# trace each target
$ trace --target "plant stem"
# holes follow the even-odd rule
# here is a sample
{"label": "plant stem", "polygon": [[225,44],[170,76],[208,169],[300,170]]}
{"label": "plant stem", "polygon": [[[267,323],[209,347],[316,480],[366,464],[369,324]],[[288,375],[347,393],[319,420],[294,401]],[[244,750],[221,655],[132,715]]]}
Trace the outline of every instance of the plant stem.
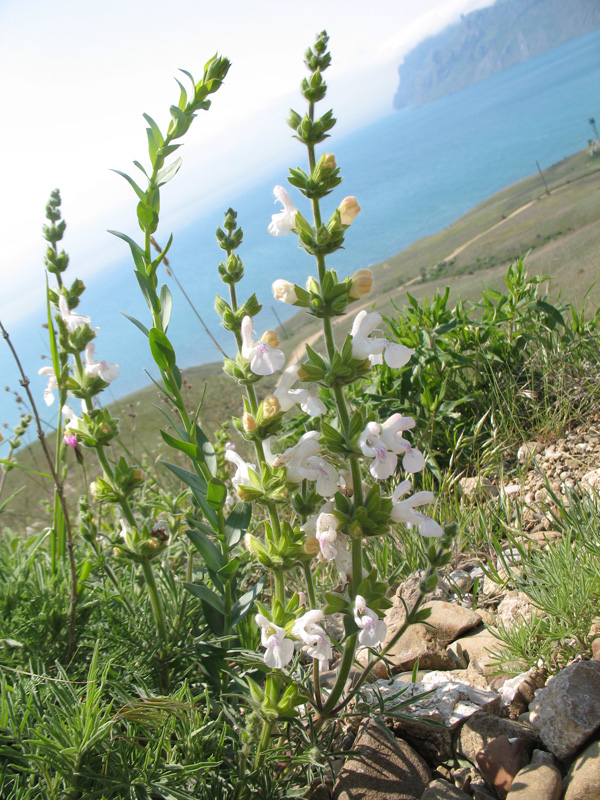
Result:
{"label": "plant stem", "polygon": [[158,637],[159,645],[158,657],[159,663],[159,681],[162,694],[167,694],[169,687],[169,670],[167,665],[164,660],[167,654],[167,648],[168,640],[167,627],[163,609],[151,562],[147,559],[143,559],[141,563],[154,615]]}

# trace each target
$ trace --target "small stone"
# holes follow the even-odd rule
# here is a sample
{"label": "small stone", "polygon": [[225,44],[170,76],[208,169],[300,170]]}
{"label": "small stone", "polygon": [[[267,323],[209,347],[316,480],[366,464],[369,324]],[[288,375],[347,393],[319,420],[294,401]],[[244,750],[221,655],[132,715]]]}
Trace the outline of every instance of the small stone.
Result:
{"label": "small stone", "polygon": [[512,590],[507,593],[501,602],[497,610],[497,622],[501,623],[504,627],[508,629],[520,626],[524,623],[530,621],[535,611],[534,607],[525,593],[517,590]]}
{"label": "small stone", "polygon": [[507,795],[507,800],[560,800],[563,788],[562,776],[559,769],[552,764],[544,763],[533,763],[533,758],[531,763],[518,772]]}
{"label": "small stone", "polygon": [[471,800],[471,796],[444,780],[439,780],[432,781],[419,800]]}
{"label": "small stone", "polygon": [[484,675],[492,671],[489,665],[493,658],[492,652],[499,647],[499,641],[485,627],[471,634],[457,640],[449,646],[451,650],[457,649],[460,645],[461,652],[468,661],[469,666]]}
{"label": "small stone", "polygon": [[574,761],[565,779],[566,790],[563,800],[598,800],[600,796],[600,741],[595,741],[590,744]]}
{"label": "small stone", "polygon": [[448,577],[451,586],[455,586],[458,591],[463,594],[469,591],[473,584],[474,580],[468,571],[458,569],[450,573]]}
{"label": "small stone", "polygon": [[529,441],[522,444],[517,451],[517,459],[519,463],[523,464],[531,461],[542,452],[543,446],[540,442],[534,441]]}
{"label": "small stone", "polygon": [[500,718],[484,712],[478,712],[467,719],[460,730],[456,745],[456,751],[473,764],[477,764],[477,754],[484,749],[492,740],[502,736],[512,739],[520,739],[525,742],[528,752],[532,752],[538,741],[535,731],[529,726],[516,722]]}
{"label": "small stone", "polygon": [[580,482],[581,488],[589,492],[593,490],[597,492],[600,491],[600,468],[589,472],[583,475]]}
{"label": "small stone", "polygon": [[483,777],[495,790],[501,800],[505,798],[513,783],[514,778],[521,769],[529,763],[529,755],[526,742],[517,738],[511,741],[505,736],[501,736],[487,743],[485,748],[477,753],[476,757],[479,768]]}
{"label": "small stone", "polygon": [[481,476],[475,477],[468,477],[460,479],[458,483],[461,494],[467,499],[485,499],[499,496],[498,488],[486,477]]}
{"label": "small stone", "polygon": [[531,721],[548,750],[562,760],[574,754],[600,725],[600,662],[593,660],[572,664],[548,682],[547,686],[539,692],[530,706]]}
{"label": "small stone", "polygon": [[360,750],[361,754],[351,752],[340,772],[334,788],[333,796],[334,800],[355,800],[359,797],[363,800],[389,800],[390,796],[397,800],[418,800],[428,786],[431,779],[431,773],[426,763],[407,743],[400,739],[393,741],[373,722],[369,721],[360,732],[355,742],[353,750]]}

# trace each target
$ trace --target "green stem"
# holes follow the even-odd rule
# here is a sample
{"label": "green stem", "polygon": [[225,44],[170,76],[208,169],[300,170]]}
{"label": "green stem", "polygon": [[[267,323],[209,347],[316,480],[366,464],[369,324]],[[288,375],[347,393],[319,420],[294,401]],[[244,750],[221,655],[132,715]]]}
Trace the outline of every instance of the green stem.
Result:
{"label": "green stem", "polygon": [[167,654],[168,635],[166,621],[152,566],[150,560],[144,559],[141,563],[154,615],[158,637],[159,646],[158,651],[160,686],[162,694],[167,694],[169,687],[169,672],[168,667],[164,660]]}

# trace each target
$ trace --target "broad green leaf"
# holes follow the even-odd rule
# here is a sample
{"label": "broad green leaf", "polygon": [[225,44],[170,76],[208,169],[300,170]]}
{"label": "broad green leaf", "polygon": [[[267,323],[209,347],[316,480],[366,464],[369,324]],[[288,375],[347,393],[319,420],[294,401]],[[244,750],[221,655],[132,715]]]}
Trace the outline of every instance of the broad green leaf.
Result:
{"label": "broad green leaf", "polygon": [[252,507],[250,503],[239,502],[234,508],[229,515],[225,523],[225,534],[227,543],[230,548],[234,547],[240,540],[245,533],[250,523],[252,512]]}
{"label": "broad green leaf", "polygon": [[153,234],[158,226],[158,213],[142,199],[137,206],[137,215],[140,226],[143,231]]}
{"label": "broad green leaf", "polygon": [[206,586],[201,584],[196,584],[184,582],[184,587],[191,593],[202,600],[207,603],[215,609],[223,614],[224,610],[223,600],[214,592]]}
{"label": "broad green leaf", "polygon": [[148,265],[146,261],[144,251],[135,241],[125,234],[112,230],[108,230],[109,233],[127,242],[130,248],[137,270],[142,274],[147,274],[148,269]]}
{"label": "broad green leaf", "polygon": [[182,452],[189,456],[193,461],[198,461],[202,460],[202,454],[198,447],[194,444],[189,442],[179,440],[162,430],[160,430],[161,437],[169,446]]}
{"label": "broad green leaf", "polygon": [[241,562],[239,557],[236,556],[230,560],[227,564],[223,565],[219,571],[219,576],[229,576],[235,573],[239,568]]}
{"label": "broad green leaf", "polygon": [[170,320],[172,308],[172,298],[171,293],[167,285],[163,284],[161,287],[159,296],[161,307],[160,316],[163,329],[166,334]]}
{"label": "broad green leaf", "polygon": [[163,332],[156,328],[152,328],[149,333],[149,341],[152,354],[157,365],[162,370],[169,372],[176,366],[176,357],[172,346],[168,338]]}
{"label": "broad green leaf", "polygon": [[[152,313],[159,313],[159,301],[153,286],[146,274],[137,270],[134,272],[140,288],[149,308]],[[148,333],[150,339],[150,332],[149,334]]]}
{"label": "broad green leaf", "polygon": [[143,116],[146,121],[149,125],[154,135],[154,136],[160,147],[164,146],[164,139],[160,130],[156,122],[148,114],[144,113]]}
{"label": "broad green leaf", "polygon": [[166,166],[158,172],[156,179],[156,185],[159,187],[167,183],[176,175],[180,168],[183,160],[179,157],[169,165]]}
{"label": "broad green leaf", "polygon": [[214,572],[219,572],[223,565],[221,552],[205,534],[197,530],[190,529],[185,531],[186,534],[196,549],[202,557],[207,567]]}
{"label": "broad green leaf", "polygon": [[207,501],[211,507],[218,511],[223,505],[226,499],[227,491],[225,484],[219,479],[213,478],[208,482],[207,495]]}
{"label": "broad green leaf", "polygon": [[172,472],[191,488],[193,495],[214,531],[218,531],[219,527],[216,514],[213,508],[206,501],[207,483],[200,477],[176,465],[163,461],[162,463]]}
{"label": "broad green leaf", "polygon": [[212,476],[216,476],[217,472],[217,460],[213,446],[200,427],[196,424],[195,429],[195,434],[197,443],[203,454],[205,462]]}

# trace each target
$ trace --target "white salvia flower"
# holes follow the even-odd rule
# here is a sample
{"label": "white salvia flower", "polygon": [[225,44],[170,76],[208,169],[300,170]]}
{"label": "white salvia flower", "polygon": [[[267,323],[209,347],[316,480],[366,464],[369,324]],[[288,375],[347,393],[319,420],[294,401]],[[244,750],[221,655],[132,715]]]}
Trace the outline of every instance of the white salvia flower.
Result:
{"label": "white salvia flower", "polygon": [[410,417],[404,417],[400,414],[394,414],[384,422],[381,426],[380,436],[387,449],[397,454],[404,453],[402,463],[403,467],[407,472],[414,473],[421,471],[425,465],[425,460],[422,454],[417,448],[413,448],[409,441],[403,438],[399,434],[404,431],[412,429],[416,424],[414,419]]}
{"label": "white salvia flower", "polygon": [[361,630],[358,638],[359,644],[368,647],[374,647],[383,642],[387,633],[387,626],[385,622],[377,617],[376,613],[367,607],[364,597],[357,595],[355,599],[354,608],[354,619],[357,625]]}
{"label": "white salvia flower", "polygon": [[360,436],[357,443],[364,455],[373,459],[370,465],[370,471],[374,478],[381,480],[387,479],[393,475],[396,469],[398,459],[396,453],[388,450],[386,445],[381,436],[381,426],[375,422],[369,422]]}
{"label": "white salvia flower", "polygon": [[382,321],[381,315],[376,312],[367,313],[366,310],[361,310],[355,317],[351,331],[352,343],[352,354],[354,358],[361,359],[371,358],[373,363],[382,363],[379,359],[382,355],[387,365],[392,368],[400,368],[407,364],[414,352],[412,349],[384,338],[370,338],[369,334],[376,330]]}
{"label": "white salvia flower", "polygon": [[114,362],[98,361],[94,360],[95,345],[90,341],[85,348],[85,374],[90,377],[98,377],[106,383],[110,383],[116,379],[120,372],[120,365]]}
{"label": "white salvia flower", "polygon": [[275,202],[279,201],[283,206],[283,211],[272,215],[271,222],[268,226],[268,230],[269,234],[276,237],[287,235],[292,232],[295,226],[295,218],[298,211],[292,202],[290,196],[283,186],[277,185],[273,190],[276,200]]}
{"label": "white salvia flower", "polygon": [[45,366],[38,370],[38,374],[41,375],[48,376],[48,382],[43,394],[46,405],[51,406],[54,402],[54,392],[58,387],[58,382],[53,368],[49,366]]}
{"label": "white salvia flower", "polygon": [[324,617],[323,611],[314,609],[306,612],[295,622],[291,633],[303,642],[307,653],[310,657],[318,659],[323,667],[327,668],[332,655],[332,647],[325,631],[319,623]]}
{"label": "white salvia flower", "polygon": [[[352,560],[352,555],[345,542],[341,542],[337,545],[336,552],[335,561],[341,583],[344,587],[351,580],[353,567]],[[364,578],[366,572],[363,567],[362,573]]]}
{"label": "white salvia flower", "polygon": [[277,279],[272,285],[273,294],[275,299],[286,303],[293,304],[297,302],[298,298],[296,293],[294,284],[284,279]]}
{"label": "white salvia flower", "polygon": [[270,375],[284,367],[285,357],[282,351],[275,348],[279,343],[274,332],[268,331],[264,334],[261,340],[255,341],[252,336],[253,328],[251,316],[245,316],[242,321],[241,328],[241,333],[243,341],[242,356],[250,362],[250,369],[254,374],[263,376]]}
{"label": "white salvia flower", "polygon": [[338,537],[338,529],[340,522],[334,514],[322,511],[317,517],[316,528],[316,538],[319,544],[322,557],[327,561],[334,560],[337,555],[339,543],[335,543]]}
{"label": "white salvia flower", "polygon": [[300,369],[298,363],[290,366],[283,372],[278,385],[274,392],[275,397],[279,400],[282,411],[286,411],[292,408],[294,404],[300,405],[301,409],[312,417],[320,416],[326,412],[326,408],[323,402],[313,393],[306,389],[292,389],[292,386],[297,382]]}
{"label": "white salvia flower", "polygon": [[78,314],[69,309],[67,301],[64,295],[59,295],[58,302],[59,310],[63,320],[69,332],[72,332],[86,325],[91,325],[91,318],[87,316]]}
{"label": "white salvia flower", "polygon": [[267,666],[273,668],[281,669],[292,660],[294,651],[294,644],[292,640],[287,638],[285,630],[271,622],[263,614],[256,614],[255,619],[257,624],[261,629],[261,643],[266,649],[264,656],[264,661]]}
{"label": "white salvia flower", "polygon": [[63,417],[67,420],[65,428],[69,430],[76,429],[80,420],[76,415],[70,406],[64,405],[62,408],[62,413]]}
{"label": "white salvia flower", "polygon": [[304,479],[316,482],[316,491],[323,497],[330,497],[334,495],[337,489],[338,473],[326,460],[319,455],[321,449],[318,440],[320,434],[316,431],[310,431],[303,435],[297,444],[276,457],[273,465],[277,467],[284,466],[286,470],[287,479],[293,483],[300,483]]}
{"label": "white salvia flower", "polygon": [[225,459],[236,466],[236,472],[232,479],[232,483],[236,490],[241,486],[245,486],[250,484],[249,471],[251,468],[256,473],[256,465],[245,462],[239,454],[234,449],[225,449]]}
{"label": "white salvia flower", "polygon": [[393,504],[390,516],[393,521],[417,526],[420,534],[425,537],[439,537],[443,535],[443,530],[439,524],[425,514],[415,510],[417,507],[434,502],[435,498],[433,492],[423,491],[417,492],[404,500],[399,500],[411,490],[411,482],[407,480],[398,485],[391,498]]}

